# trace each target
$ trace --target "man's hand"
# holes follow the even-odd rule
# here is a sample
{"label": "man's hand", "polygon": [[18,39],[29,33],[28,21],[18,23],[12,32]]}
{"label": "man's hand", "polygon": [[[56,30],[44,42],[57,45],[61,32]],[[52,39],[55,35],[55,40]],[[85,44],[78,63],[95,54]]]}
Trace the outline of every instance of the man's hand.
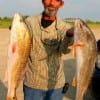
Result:
{"label": "man's hand", "polygon": [[74,27],[73,27],[68,30],[66,35],[69,37],[73,37],[74,35]]}

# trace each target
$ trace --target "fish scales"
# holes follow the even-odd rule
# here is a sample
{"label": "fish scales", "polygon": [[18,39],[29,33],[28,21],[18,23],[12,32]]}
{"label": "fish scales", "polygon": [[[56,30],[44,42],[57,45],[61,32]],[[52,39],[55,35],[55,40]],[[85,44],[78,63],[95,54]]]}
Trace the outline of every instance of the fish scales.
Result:
{"label": "fish scales", "polygon": [[[25,71],[27,68],[27,62],[31,47],[31,39],[28,27],[27,26],[25,23],[23,18],[21,14],[17,13],[14,16],[11,30],[10,43],[9,42],[8,57],[7,67],[8,79],[8,89],[7,96],[6,100],[17,100],[16,95],[16,89],[18,86],[20,82],[24,75]],[[15,48],[14,52],[12,52],[12,48],[14,44],[15,42]]]}
{"label": "fish scales", "polygon": [[85,22],[79,19],[78,18],[75,22],[75,26],[74,24],[75,29],[74,32],[75,30],[74,40],[75,44],[80,44],[80,46],[76,46],[75,49],[76,53],[75,51],[76,57],[76,65],[77,69],[76,71],[77,87],[76,96],[76,100],[83,100],[85,92],[86,92],[89,84],[91,80],[92,75],[95,67],[95,63],[97,58],[97,51],[96,40],[94,35],[90,28],[87,26]]}

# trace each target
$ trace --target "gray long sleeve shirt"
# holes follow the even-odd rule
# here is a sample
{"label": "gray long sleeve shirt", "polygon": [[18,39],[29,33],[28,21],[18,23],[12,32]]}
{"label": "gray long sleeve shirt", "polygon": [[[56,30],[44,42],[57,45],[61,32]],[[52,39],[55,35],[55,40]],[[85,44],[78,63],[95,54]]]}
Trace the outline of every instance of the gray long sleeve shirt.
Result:
{"label": "gray long sleeve shirt", "polygon": [[42,14],[40,14],[38,15],[29,17],[25,20],[30,30],[31,39],[32,39],[31,51],[29,57],[28,64],[28,68],[25,76],[24,83],[26,86],[37,89],[41,89],[45,90],[50,89],[59,88],[63,87],[65,82],[65,78],[64,74],[62,61],[61,59],[61,55],[67,53],[67,49],[69,44],[72,44],[73,37],[67,37],[66,33],[67,31],[70,27],[70,25],[64,22],[58,18],[52,24],[46,28],[43,28],[41,24],[41,20]]}

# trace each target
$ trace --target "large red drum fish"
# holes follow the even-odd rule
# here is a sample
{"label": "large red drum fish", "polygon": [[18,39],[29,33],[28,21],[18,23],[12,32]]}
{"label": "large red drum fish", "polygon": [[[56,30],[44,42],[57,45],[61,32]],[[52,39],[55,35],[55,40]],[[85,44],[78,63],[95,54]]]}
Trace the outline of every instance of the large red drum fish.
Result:
{"label": "large red drum fish", "polygon": [[75,27],[74,25],[75,30],[74,41],[76,46],[75,46],[76,62],[76,68],[77,66],[76,73],[76,77],[77,87],[76,96],[76,100],[83,100],[84,96],[85,93],[91,80],[91,76],[92,77],[95,66],[95,64],[97,57],[97,51],[96,40],[94,35],[90,28],[87,26],[85,22],[79,19],[78,18],[75,22]]}
{"label": "large red drum fish", "polygon": [[31,40],[29,30],[27,26],[24,21],[24,19],[21,14],[17,13],[14,16],[12,25],[11,29],[10,44],[9,42],[8,54],[7,65],[7,69],[8,85],[8,90],[6,100],[17,100],[16,95],[16,90],[18,86],[24,75],[27,63],[28,57],[30,52],[31,46]]}

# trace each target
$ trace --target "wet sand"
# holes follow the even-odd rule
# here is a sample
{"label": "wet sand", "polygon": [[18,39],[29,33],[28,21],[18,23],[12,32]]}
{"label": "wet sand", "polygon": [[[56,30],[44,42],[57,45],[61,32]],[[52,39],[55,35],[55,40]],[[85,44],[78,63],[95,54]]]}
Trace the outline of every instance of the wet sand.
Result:
{"label": "wet sand", "polygon": [[[6,59],[7,55],[7,50],[9,42],[10,31],[7,29],[0,29],[0,100],[5,100],[7,89],[7,84],[5,84],[3,83],[4,75],[6,67],[6,63],[7,57]],[[75,100],[75,98],[76,88],[71,86],[71,81],[75,73],[75,59],[72,54],[72,52],[62,57],[62,59],[64,63],[64,68],[66,79],[66,81],[70,83],[70,86],[66,94],[65,95],[63,100]],[[22,87],[22,83],[21,83],[17,91],[18,91],[17,94],[18,100],[23,100],[23,94]],[[100,28],[94,29],[93,27],[92,29],[95,35],[96,39],[99,39],[100,35]],[[90,90],[87,94],[86,92],[86,96],[84,100],[95,100],[91,95],[91,94]]]}

